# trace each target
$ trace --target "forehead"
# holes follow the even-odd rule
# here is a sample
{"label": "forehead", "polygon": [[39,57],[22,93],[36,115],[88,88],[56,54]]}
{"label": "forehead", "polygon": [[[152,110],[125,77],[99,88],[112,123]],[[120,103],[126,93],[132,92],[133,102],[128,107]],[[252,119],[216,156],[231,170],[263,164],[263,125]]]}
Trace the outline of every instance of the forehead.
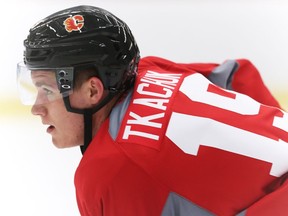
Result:
{"label": "forehead", "polygon": [[52,79],[50,78],[55,78],[55,71],[51,70],[33,70],[32,69],[31,74],[32,79],[43,78]]}
{"label": "forehead", "polygon": [[54,71],[50,70],[34,70],[32,71],[31,72],[31,77],[34,84],[36,84],[38,82],[43,82],[48,84],[52,84],[56,83],[56,76]]}

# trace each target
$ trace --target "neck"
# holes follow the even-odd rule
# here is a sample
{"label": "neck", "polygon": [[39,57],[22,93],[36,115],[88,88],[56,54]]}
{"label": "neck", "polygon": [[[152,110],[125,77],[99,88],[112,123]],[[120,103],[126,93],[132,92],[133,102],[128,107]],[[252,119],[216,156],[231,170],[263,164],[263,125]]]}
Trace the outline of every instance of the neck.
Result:
{"label": "neck", "polygon": [[93,128],[92,129],[92,137],[94,137],[96,135],[104,121],[108,118],[114,106],[117,102],[120,96],[115,96],[112,100],[95,113],[93,114],[92,121]]}

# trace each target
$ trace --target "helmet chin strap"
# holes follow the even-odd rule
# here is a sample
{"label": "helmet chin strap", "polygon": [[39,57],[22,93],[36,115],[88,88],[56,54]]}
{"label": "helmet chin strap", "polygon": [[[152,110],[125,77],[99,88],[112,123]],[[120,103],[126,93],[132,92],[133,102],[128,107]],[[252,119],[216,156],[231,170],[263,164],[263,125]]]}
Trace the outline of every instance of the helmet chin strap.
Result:
{"label": "helmet chin strap", "polygon": [[67,96],[63,97],[64,103],[67,110],[67,111],[80,114],[83,114],[84,118],[84,144],[80,146],[81,153],[84,154],[89,145],[92,140],[93,126],[93,114],[99,110],[109,102],[111,101],[114,96],[119,92],[115,91],[110,91],[108,95],[95,106],[96,107],[85,109],[81,109],[72,107],[70,103],[70,99],[69,96]]}
{"label": "helmet chin strap", "polygon": [[93,122],[92,118],[93,114],[93,112],[87,111],[85,111],[83,115],[84,115],[84,144],[80,146],[80,148],[82,155],[83,155],[90,143],[92,139],[92,134]]}

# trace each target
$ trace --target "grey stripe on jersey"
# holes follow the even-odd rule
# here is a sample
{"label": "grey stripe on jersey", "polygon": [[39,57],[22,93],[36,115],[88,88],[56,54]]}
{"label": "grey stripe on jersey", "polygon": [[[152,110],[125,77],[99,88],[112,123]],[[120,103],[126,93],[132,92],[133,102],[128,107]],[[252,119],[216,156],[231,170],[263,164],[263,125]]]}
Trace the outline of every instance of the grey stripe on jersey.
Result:
{"label": "grey stripe on jersey", "polygon": [[115,140],[118,134],[123,118],[129,105],[132,95],[132,91],[130,91],[127,95],[125,99],[118,104],[113,108],[109,118],[110,120],[109,128],[109,132],[112,138]]}
{"label": "grey stripe on jersey", "polygon": [[233,77],[234,74],[238,67],[238,63],[234,60],[227,60],[222,64],[215,68],[212,72],[207,78],[213,83],[221,87],[229,90],[233,90],[231,85]]}
{"label": "grey stripe on jersey", "polygon": [[173,192],[171,192],[167,200],[163,210],[161,216],[213,216],[215,215],[211,213],[195,204],[177,194]]}

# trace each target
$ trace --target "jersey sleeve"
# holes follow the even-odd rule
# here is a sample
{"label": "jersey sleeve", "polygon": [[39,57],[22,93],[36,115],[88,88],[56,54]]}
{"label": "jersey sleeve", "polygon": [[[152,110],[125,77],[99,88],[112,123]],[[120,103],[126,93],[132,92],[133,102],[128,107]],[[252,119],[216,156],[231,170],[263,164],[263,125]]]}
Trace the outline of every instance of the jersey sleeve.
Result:
{"label": "jersey sleeve", "polygon": [[264,216],[279,215],[279,216],[283,215],[283,216],[288,214],[288,207],[287,203],[288,197],[288,187],[287,174],[284,176],[286,181],[282,182],[277,186],[279,186],[266,196],[255,203],[246,210],[244,211],[244,215],[247,216],[257,216],[259,215]]}

